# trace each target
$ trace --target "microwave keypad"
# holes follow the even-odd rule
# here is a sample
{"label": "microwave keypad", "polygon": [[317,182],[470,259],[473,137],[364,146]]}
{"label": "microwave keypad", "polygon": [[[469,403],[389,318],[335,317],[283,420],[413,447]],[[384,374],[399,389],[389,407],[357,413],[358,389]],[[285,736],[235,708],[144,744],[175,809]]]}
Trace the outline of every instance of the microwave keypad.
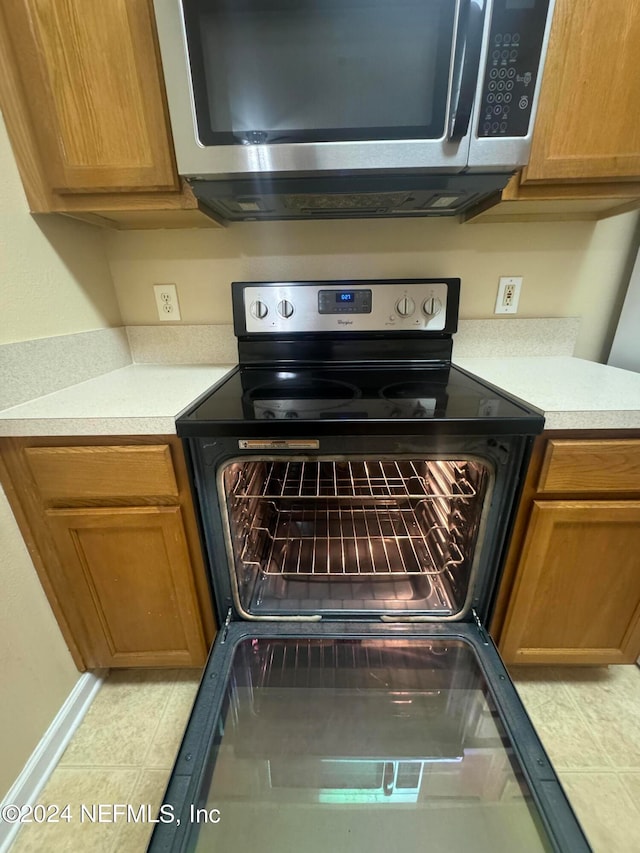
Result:
{"label": "microwave keypad", "polygon": [[482,128],[486,133],[505,134],[508,128],[508,117],[511,110],[516,73],[515,65],[518,55],[517,47],[520,43],[520,33],[497,33],[494,37],[491,54],[492,66],[489,75],[488,92],[485,97],[482,121]]}
{"label": "microwave keypad", "polygon": [[528,132],[542,44],[548,0],[499,0],[494,7],[478,126],[478,137],[511,137],[526,136]]}

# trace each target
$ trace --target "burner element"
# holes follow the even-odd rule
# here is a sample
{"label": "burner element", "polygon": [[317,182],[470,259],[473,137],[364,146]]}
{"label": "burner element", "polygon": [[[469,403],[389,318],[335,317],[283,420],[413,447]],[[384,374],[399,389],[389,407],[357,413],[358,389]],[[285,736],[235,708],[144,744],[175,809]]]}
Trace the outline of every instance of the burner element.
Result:
{"label": "burner element", "polygon": [[293,400],[323,400],[327,398],[345,400],[350,400],[361,395],[358,388],[352,384],[338,380],[309,377],[295,377],[261,385],[250,389],[246,395],[247,399],[253,401],[280,400],[284,399]]}
{"label": "burner element", "polygon": [[404,400],[411,399],[418,400],[433,397],[434,389],[434,383],[410,381],[391,384],[384,387],[380,390],[380,396],[389,400]]}

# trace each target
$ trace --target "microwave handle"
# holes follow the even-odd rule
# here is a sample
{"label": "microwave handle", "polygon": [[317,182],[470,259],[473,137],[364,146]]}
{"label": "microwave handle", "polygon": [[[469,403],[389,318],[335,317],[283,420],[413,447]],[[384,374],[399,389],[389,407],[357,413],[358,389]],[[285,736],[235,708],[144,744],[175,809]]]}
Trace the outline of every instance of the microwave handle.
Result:
{"label": "microwave handle", "polygon": [[470,120],[476,88],[481,50],[484,24],[485,0],[461,0],[458,22],[451,94],[451,107],[448,132],[448,141],[459,141],[467,132]]}

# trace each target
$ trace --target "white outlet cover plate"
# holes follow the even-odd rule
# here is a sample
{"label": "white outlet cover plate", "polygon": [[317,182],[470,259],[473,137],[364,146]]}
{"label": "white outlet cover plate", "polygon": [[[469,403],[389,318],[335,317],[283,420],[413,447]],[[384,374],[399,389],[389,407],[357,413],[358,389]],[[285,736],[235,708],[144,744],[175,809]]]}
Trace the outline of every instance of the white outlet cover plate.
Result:
{"label": "white outlet cover plate", "polygon": [[[517,314],[519,300],[523,277],[506,276],[499,278],[499,284],[494,313],[497,314]],[[510,304],[505,304],[505,292],[508,286],[512,286],[514,290],[513,298]]]}
{"label": "white outlet cover plate", "polygon": [[181,318],[177,294],[177,289],[175,284],[157,284],[153,286],[159,321],[179,321]]}

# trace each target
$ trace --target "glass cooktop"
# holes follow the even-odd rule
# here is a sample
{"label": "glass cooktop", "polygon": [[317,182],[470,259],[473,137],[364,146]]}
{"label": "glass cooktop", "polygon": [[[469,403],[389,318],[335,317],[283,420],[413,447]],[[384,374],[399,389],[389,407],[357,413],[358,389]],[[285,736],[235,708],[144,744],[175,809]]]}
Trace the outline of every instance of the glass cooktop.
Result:
{"label": "glass cooktop", "polygon": [[498,432],[501,425],[519,433],[537,433],[542,430],[543,418],[537,410],[452,365],[436,366],[347,367],[343,366],[330,367],[280,368],[238,367],[178,419],[178,432],[182,435],[204,435],[208,429],[233,424],[246,424],[272,421],[287,422],[352,422],[476,422],[491,422]]}

